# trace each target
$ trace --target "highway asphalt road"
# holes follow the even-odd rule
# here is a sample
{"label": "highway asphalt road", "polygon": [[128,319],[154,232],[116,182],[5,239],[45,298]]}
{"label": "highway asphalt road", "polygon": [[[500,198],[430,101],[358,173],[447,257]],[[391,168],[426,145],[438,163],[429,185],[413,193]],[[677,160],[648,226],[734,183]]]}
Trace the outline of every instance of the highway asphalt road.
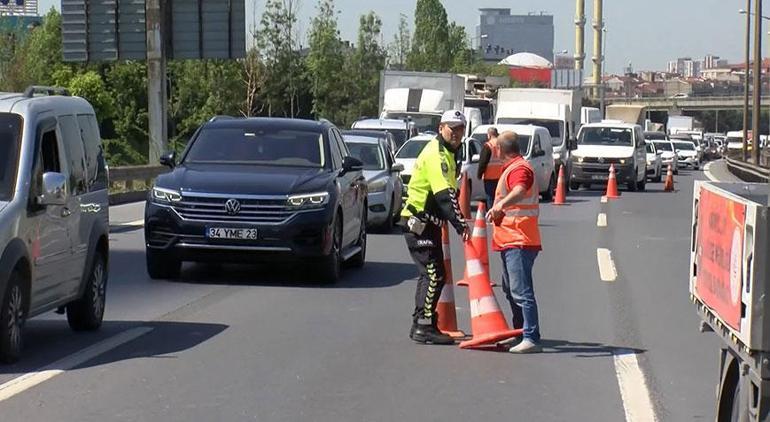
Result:
{"label": "highway asphalt road", "polygon": [[[502,352],[460,350],[456,347],[415,345],[408,338],[416,274],[400,234],[370,234],[368,261],[362,270],[349,270],[337,286],[321,287],[298,270],[275,266],[186,265],[181,281],[151,281],[145,273],[141,203],[112,208],[111,268],[105,324],[100,333],[71,334],[63,317],[52,314],[28,322],[25,357],[19,364],[0,368],[0,410],[3,421],[366,421],[534,421],[713,420],[719,344],[714,334],[701,334],[688,291],[689,243],[693,179],[706,179],[702,172],[682,171],[677,180],[677,193],[662,193],[662,184],[649,184],[647,192],[624,192],[621,199],[602,205],[599,191],[580,191],[568,197],[569,206],[542,205],[541,221],[544,247],[534,269],[545,350],[544,354],[517,356]],[[465,288],[455,288],[460,327],[469,330],[468,300]],[[464,266],[461,244],[454,238],[452,249],[455,280],[460,280]],[[492,276],[500,277],[499,256],[491,255]],[[502,309],[511,313],[499,286],[495,290]],[[606,227],[598,227],[599,214],[606,215]]]}

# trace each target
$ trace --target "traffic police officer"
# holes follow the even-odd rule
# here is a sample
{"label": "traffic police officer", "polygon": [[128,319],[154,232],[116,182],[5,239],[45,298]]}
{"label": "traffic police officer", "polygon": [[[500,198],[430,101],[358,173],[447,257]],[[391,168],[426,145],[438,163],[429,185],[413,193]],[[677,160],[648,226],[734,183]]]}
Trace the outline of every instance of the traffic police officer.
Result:
{"label": "traffic police officer", "polygon": [[442,240],[442,226],[448,221],[466,241],[469,237],[469,228],[460,211],[456,193],[458,176],[456,154],[461,146],[466,124],[466,120],[462,111],[452,110],[444,113],[440,122],[438,135],[426,145],[418,157],[408,187],[408,197],[402,215],[406,242],[411,256],[420,272],[415,297],[415,306],[410,338],[418,343],[453,344],[454,340],[438,330],[436,308],[444,283],[445,274],[443,261]]}

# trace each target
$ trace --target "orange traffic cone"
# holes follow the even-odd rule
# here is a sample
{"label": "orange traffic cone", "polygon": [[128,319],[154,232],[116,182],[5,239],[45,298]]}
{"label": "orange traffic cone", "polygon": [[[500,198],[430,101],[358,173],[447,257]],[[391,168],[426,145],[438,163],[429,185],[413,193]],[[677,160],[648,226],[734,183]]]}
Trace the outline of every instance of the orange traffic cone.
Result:
{"label": "orange traffic cone", "polygon": [[566,187],[564,177],[564,166],[562,165],[559,170],[557,185],[555,198],[552,205],[566,205]]}
{"label": "orange traffic cone", "polygon": [[611,164],[609,172],[609,177],[607,186],[606,197],[610,199],[616,199],[620,197],[617,186],[617,183],[615,171],[614,164]]}
{"label": "orange traffic cone", "polygon": [[[472,333],[474,338],[460,343],[460,348],[479,348],[496,346],[497,342],[523,334],[523,329],[510,329],[498,304],[489,281],[489,276],[476,253],[466,257],[468,272],[471,277],[467,280],[470,284],[469,293]],[[471,251],[475,251],[471,246]]]}
{"label": "orange traffic cone", "polygon": [[471,207],[470,203],[471,197],[471,187],[470,182],[465,172],[462,172],[460,179],[460,189],[458,199],[459,204],[461,213],[464,219],[469,220],[471,217]]}
{"label": "orange traffic cone", "polygon": [[[467,242],[465,246],[465,254],[466,258],[473,255],[474,253],[478,254],[479,258],[488,275],[489,273],[489,259],[486,216],[486,204],[481,200],[478,205],[477,212],[475,218],[470,242]],[[468,268],[466,267],[464,279],[456,283],[460,286],[469,286],[469,279]],[[492,281],[491,286],[498,285]],[[473,251],[469,250],[473,247]]]}
{"label": "orange traffic cone", "polygon": [[442,247],[444,259],[445,277],[445,283],[441,293],[437,307],[438,319],[438,327],[441,332],[455,338],[465,337],[467,335],[458,329],[457,324],[456,311],[454,295],[450,245],[447,224],[442,227]]}
{"label": "orange traffic cone", "polygon": [[664,191],[667,192],[673,192],[674,190],[674,179],[673,172],[671,164],[669,164],[668,167],[667,174],[664,186]]}

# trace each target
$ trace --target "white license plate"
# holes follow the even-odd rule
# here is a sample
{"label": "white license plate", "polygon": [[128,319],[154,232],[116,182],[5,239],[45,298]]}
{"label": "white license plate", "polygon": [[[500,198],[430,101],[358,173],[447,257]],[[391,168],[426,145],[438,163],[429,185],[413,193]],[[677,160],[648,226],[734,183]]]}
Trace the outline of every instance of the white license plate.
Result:
{"label": "white license plate", "polygon": [[208,238],[213,239],[249,240],[258,240],[256,229],[223,228],[208,228],[206,234]]}
{"label": "white license plate", "polygon": [[593,175],[592,178],[592,180],[607,180],[608,178],[608,176],[606,175]]}

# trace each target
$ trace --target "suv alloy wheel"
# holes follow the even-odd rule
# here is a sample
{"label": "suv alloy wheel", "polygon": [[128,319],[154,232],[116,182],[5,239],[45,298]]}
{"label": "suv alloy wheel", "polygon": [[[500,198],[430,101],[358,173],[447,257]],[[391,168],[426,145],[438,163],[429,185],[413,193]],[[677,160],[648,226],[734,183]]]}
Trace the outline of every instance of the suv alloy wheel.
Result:
{"label": "suv alloy wheel", "polygon": [[26,302],[25,293],[21,282],[21,278],[17,271],[11,272],[11,276],[0,307],[0,361],[10,364],[16,362],[20,357],[23,343],[22,334],[26,317],[25,302]]}

